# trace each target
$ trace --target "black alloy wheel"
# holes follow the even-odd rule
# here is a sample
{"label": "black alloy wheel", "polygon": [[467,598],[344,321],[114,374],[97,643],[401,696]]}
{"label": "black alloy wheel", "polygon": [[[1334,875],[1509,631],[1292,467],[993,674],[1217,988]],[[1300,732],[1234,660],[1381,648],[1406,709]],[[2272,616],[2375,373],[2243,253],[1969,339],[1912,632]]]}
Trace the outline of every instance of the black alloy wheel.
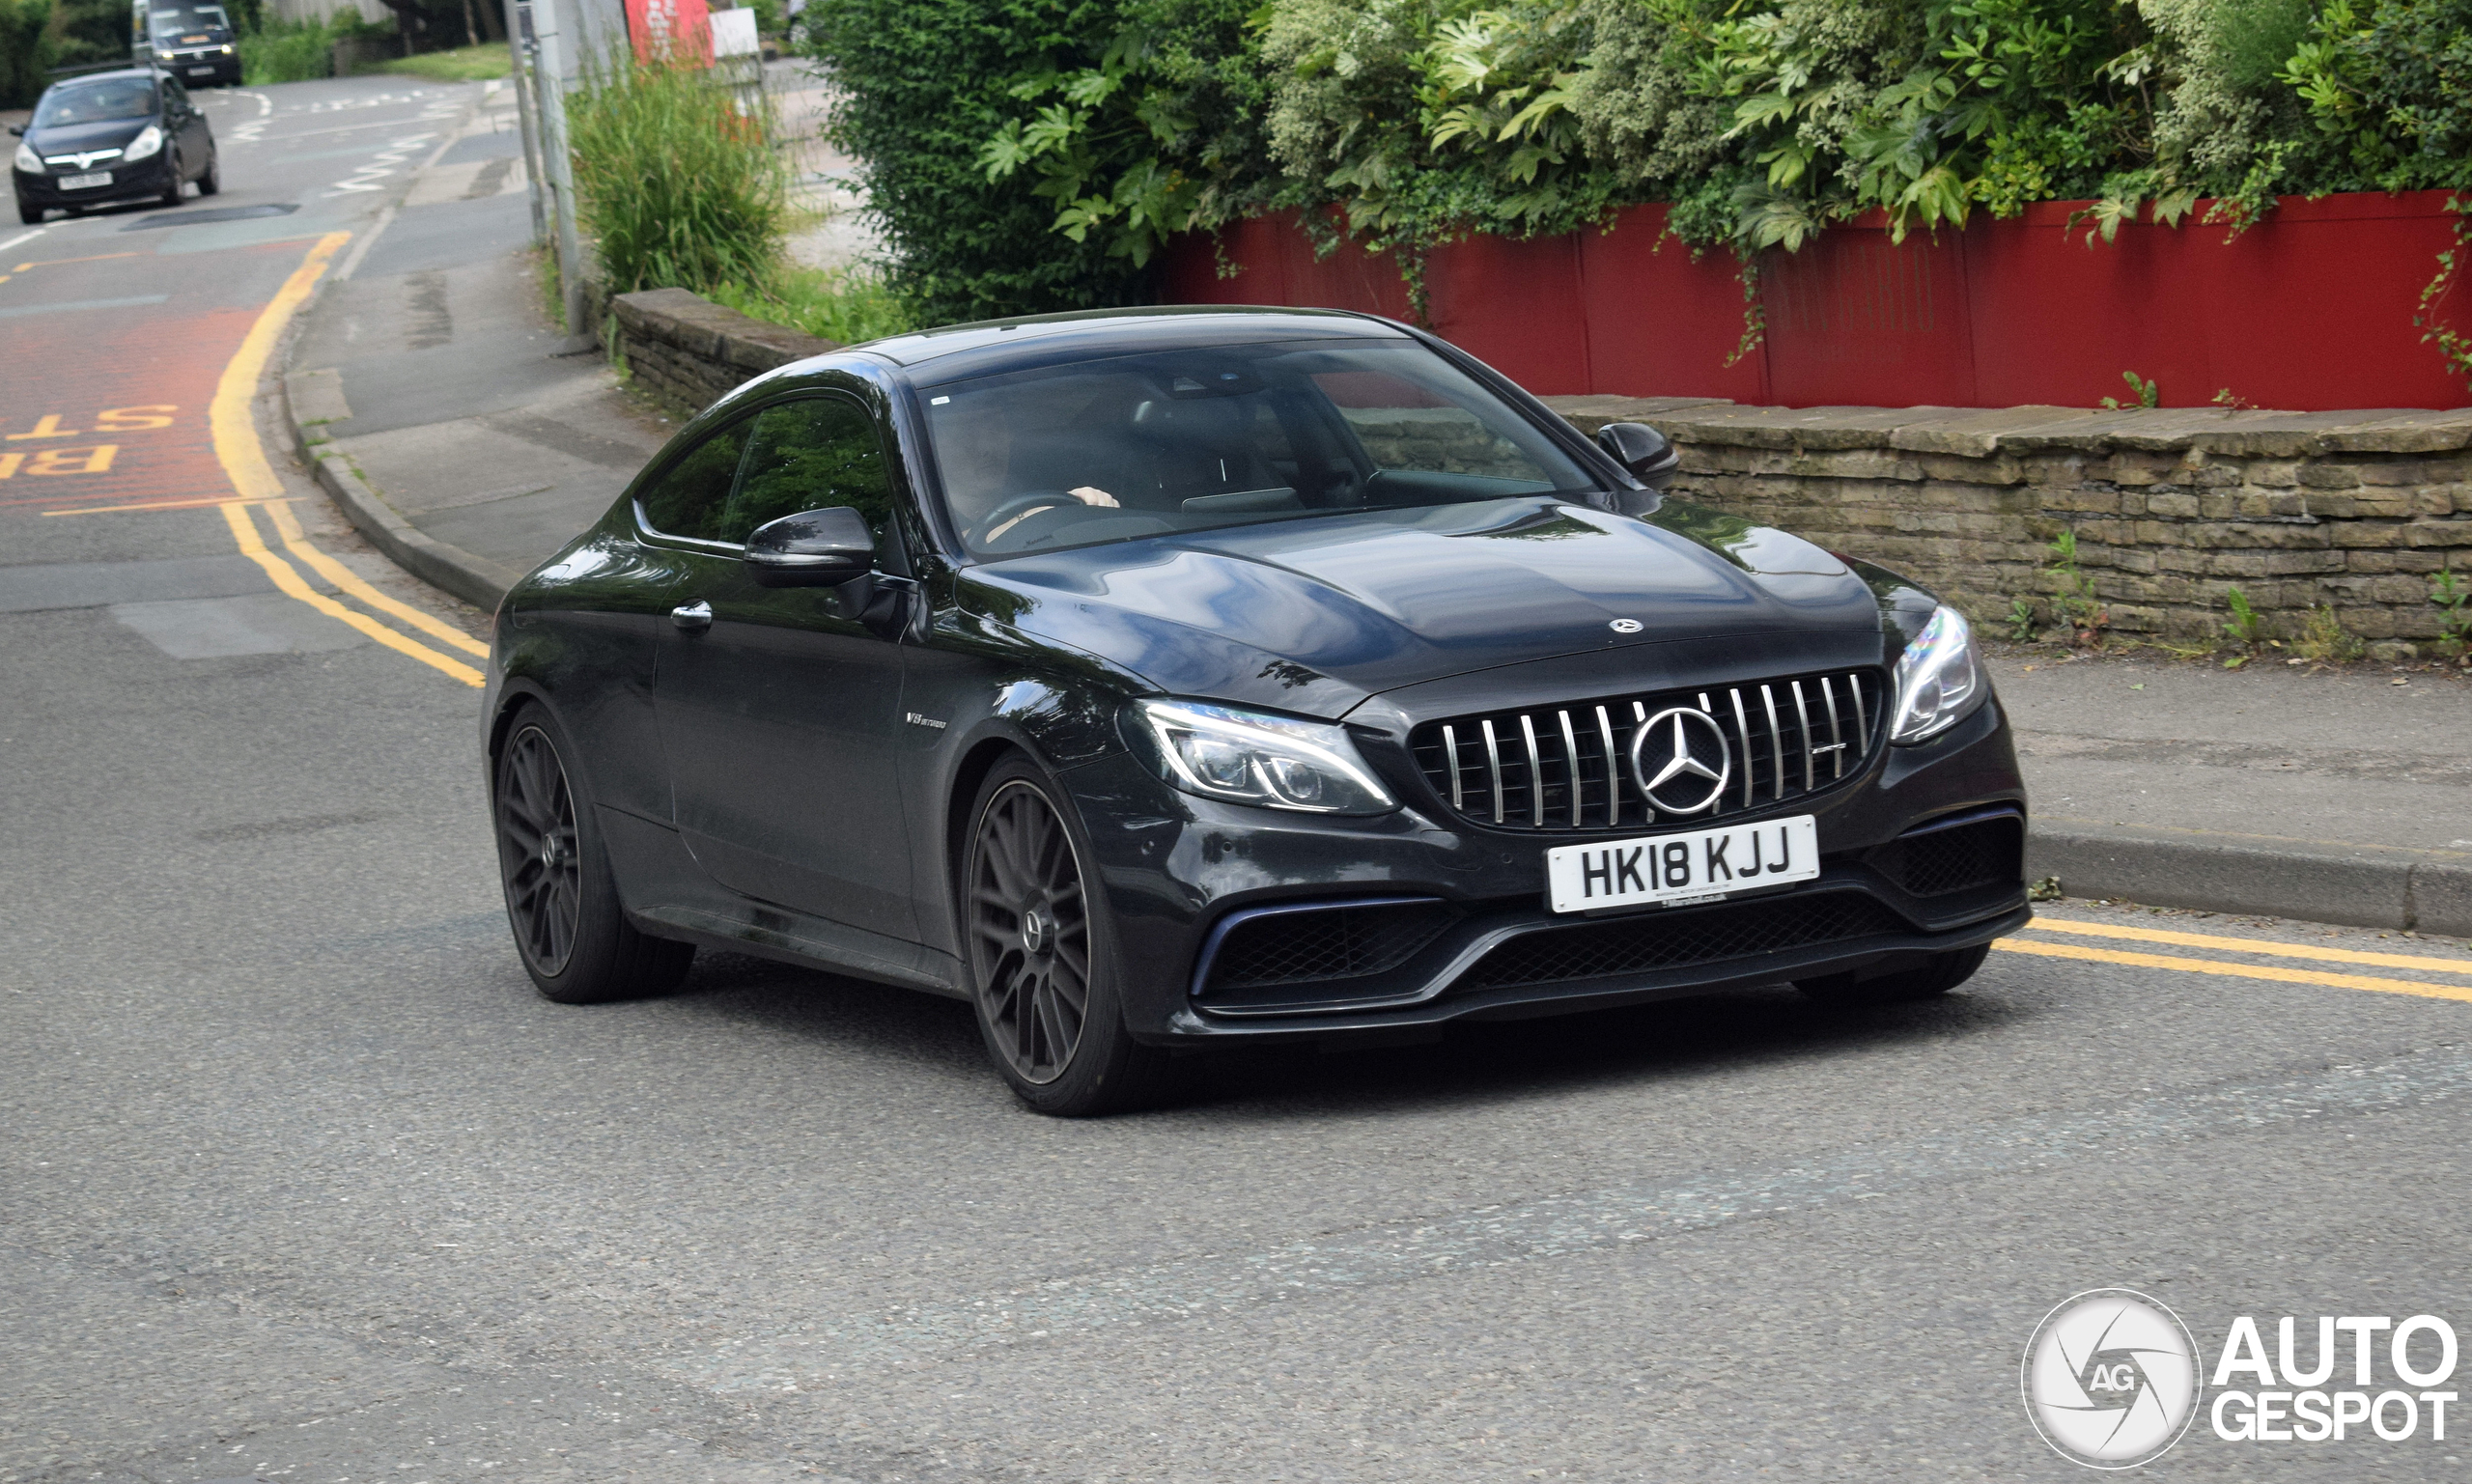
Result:
{"label": "black alloy wheel", "polygon": [[1125,1025],[1114,976],[1105,901],[1092,890],[1082,864],[1088,854],[1077,822],[1067,819],[1045,776],[1023,758],[1000,763],[981,789],[963,874],[963,917],[967,926],[974,1002],[991,1055],[1018,1095],[1043,1113],[1080,1117],[1130,1107],[1152,1098],[1163,1087],[1166,1054],[1134,1042]]}
{"label": "black alloy wheel", "polygon": [[998,1050],[1019,1078],[1038,1085],[1053,1081],[1072,1060],[1089,1013],[1091,966],[1090,933],[1079,861],[1061,820],[1042,792],[1025,779],[1002,786],[983,809],[974,845],[970,886],[972,943],[982,1004]]}
{"label": "black alloy wheel", "polygon": [[167,152],[166,164],[169,180],[159,199],[163,206],[178,206],[182,200],[184,178],[182,163],[177,154]]}
{"label": "black alloy wheel", "polygon": [[509,921],[525,970],[541,993],[554,1002],[583,1004],[659,994],[677,986],[692,962],[694,945],[651,937],[628,922],[590,800],[567,761],[574,753],[554,718],[538,704],[526,706],[511,723],[494,764],[493,811]]}
{"label": "black alloy wheel", "polygon": [[210,154],[206,169],[198,179],[199,192],[200,197],[214,196],[220,190],[219,173],[219,151]]}
{"label": "black alloy wheel", "polygon": [[535,973],[555,978],[565,970],[574,951],[580,924],[582,892],[574,796],[553,743],[538,725],[520,729],[504,750],[499,768],[498,826],[508,909],[520,949]]}

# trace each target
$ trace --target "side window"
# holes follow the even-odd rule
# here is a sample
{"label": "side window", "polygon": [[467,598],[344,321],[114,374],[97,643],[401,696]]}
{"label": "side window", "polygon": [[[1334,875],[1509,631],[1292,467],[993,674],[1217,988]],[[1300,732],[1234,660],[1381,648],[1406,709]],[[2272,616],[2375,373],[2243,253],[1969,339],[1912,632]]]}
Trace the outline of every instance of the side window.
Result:
{"label": "side window", "polygon": [[720,539],[743,543],[754,529],[774,518],[810,510],[846,506],[860,511],[877,536],[880,551],[892,513],[892,484],[872,417],[855,402],[833,395],[781,403],[764,410],[754,419],[752,443],[738,489],[730,501]]}
{"label": "side window", "polygon": [[652,529],[667,535],[713,541],[738,541],[744,536],[725,534],[725,517],[732,482],[745,445],[750,424],[744,419],[712,434],[639,493],[637,500],[643,521]]}

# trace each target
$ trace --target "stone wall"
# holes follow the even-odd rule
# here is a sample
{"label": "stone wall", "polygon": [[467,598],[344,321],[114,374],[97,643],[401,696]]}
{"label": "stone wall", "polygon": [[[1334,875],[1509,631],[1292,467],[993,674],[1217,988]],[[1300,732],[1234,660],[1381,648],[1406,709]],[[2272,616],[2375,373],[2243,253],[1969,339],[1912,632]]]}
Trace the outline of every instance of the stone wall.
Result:
{"label": "stone wall", "polygon": [[[2075,530],[2079,562],[2117,634],[2188,642],[2219,638],[2230,587],[2239,586],[2270,637],[2293,638],[2312,605],[2330,604],[2346,629],[2391,658],[2439,634],[2440,613],[2430,602],[2430,576],[2449,563],[2472,581],[2472,410],[2318,412],[2067,408],[1773,408],[1699,399],[1546,398],[1585,432],[1620,418],[1650,423],[1675,441],[1682,459],[1676,492],[1801,534],[1829,547],[1893,567],[1935,588],[1994,632],[2021,596],[2049,623],[2054,538]],[[604,325],[640,381],[696,409],[758,374],[838,346],[741,315],[681,289],[616,295]],[[1457,429],[1385,427],[1368,434],[1432,437]]]}
{"label": "stone wall", "polygon": [[598,328],[604,341],[622,355],[632,376],[664,397],[698,411],[756,375],[801,359],[841,349],[840,344],[747,317],[686,290],[671,288],[615,295]]}
{"label": "stone wall", "polygon": [[2016,598],[2030,598],[2046,620],[2062,578],[2050,569],[2054,538],[2074,529],[2079,557],[2116,633],[2186,641],[2219,638],[2234,584],[2261,614],[2266,637],[2293,637],[2311,605],[2330,604],[2347,629],[2390,658],[2439,634],[2440,611],[2430,603],[2430,576],[2447,563],[2472,579],[2472,410],[2308,413],[2195,410],[1770,408],[1707,402],[1579,397],[1546,399],[1586,431],[1621,418],[1655,425],[1678,445],[1682,469],[1674,491],[1796,532],[1832,548],[1892,566],[1936,588],[1994,632]]}

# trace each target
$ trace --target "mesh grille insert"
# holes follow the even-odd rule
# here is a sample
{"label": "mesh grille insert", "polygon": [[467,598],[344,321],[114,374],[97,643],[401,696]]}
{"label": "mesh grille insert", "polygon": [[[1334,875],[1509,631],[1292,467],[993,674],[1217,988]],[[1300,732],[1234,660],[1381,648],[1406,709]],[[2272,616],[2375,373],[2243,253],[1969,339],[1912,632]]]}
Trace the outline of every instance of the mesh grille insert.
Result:
{"label": "mesh grille insert", "polygon": [[1456,914],[1437,902],[1332,907],[1327,909],[1268,913],[1236,923],[1222,942],[1207,982],[1206,992],[1371,976],[1397,967],[1442,934]]}
{"label": "mesh grille insert", "polygon": [[1901,918],[1868,896],[1849,891],[1680,910],[1530,933],[1495,947],[1459,981],[1461,988],[1485,989],[1558,983],[1716,962],[1871,936],[1911,932]]}
{"label": "mesh grille insert", "polygon": [[2008,816],[1909,835],[1871,852],[1871,865],[1915,897],[1931,897],[1975,888],[2022,882],[2023,825],[2017,817]]}

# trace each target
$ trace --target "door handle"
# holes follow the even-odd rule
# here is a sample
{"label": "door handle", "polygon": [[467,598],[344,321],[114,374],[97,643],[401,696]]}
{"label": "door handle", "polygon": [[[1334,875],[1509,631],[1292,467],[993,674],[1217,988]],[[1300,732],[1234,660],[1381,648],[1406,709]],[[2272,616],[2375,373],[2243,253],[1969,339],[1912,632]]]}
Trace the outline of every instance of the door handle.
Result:
{"label": "door handle", "polygon": [[709,629],[714,621],[714,611],[708,602],[699,600],[673,608],[669,614],[675,628],[687,632],[700,632]]}

